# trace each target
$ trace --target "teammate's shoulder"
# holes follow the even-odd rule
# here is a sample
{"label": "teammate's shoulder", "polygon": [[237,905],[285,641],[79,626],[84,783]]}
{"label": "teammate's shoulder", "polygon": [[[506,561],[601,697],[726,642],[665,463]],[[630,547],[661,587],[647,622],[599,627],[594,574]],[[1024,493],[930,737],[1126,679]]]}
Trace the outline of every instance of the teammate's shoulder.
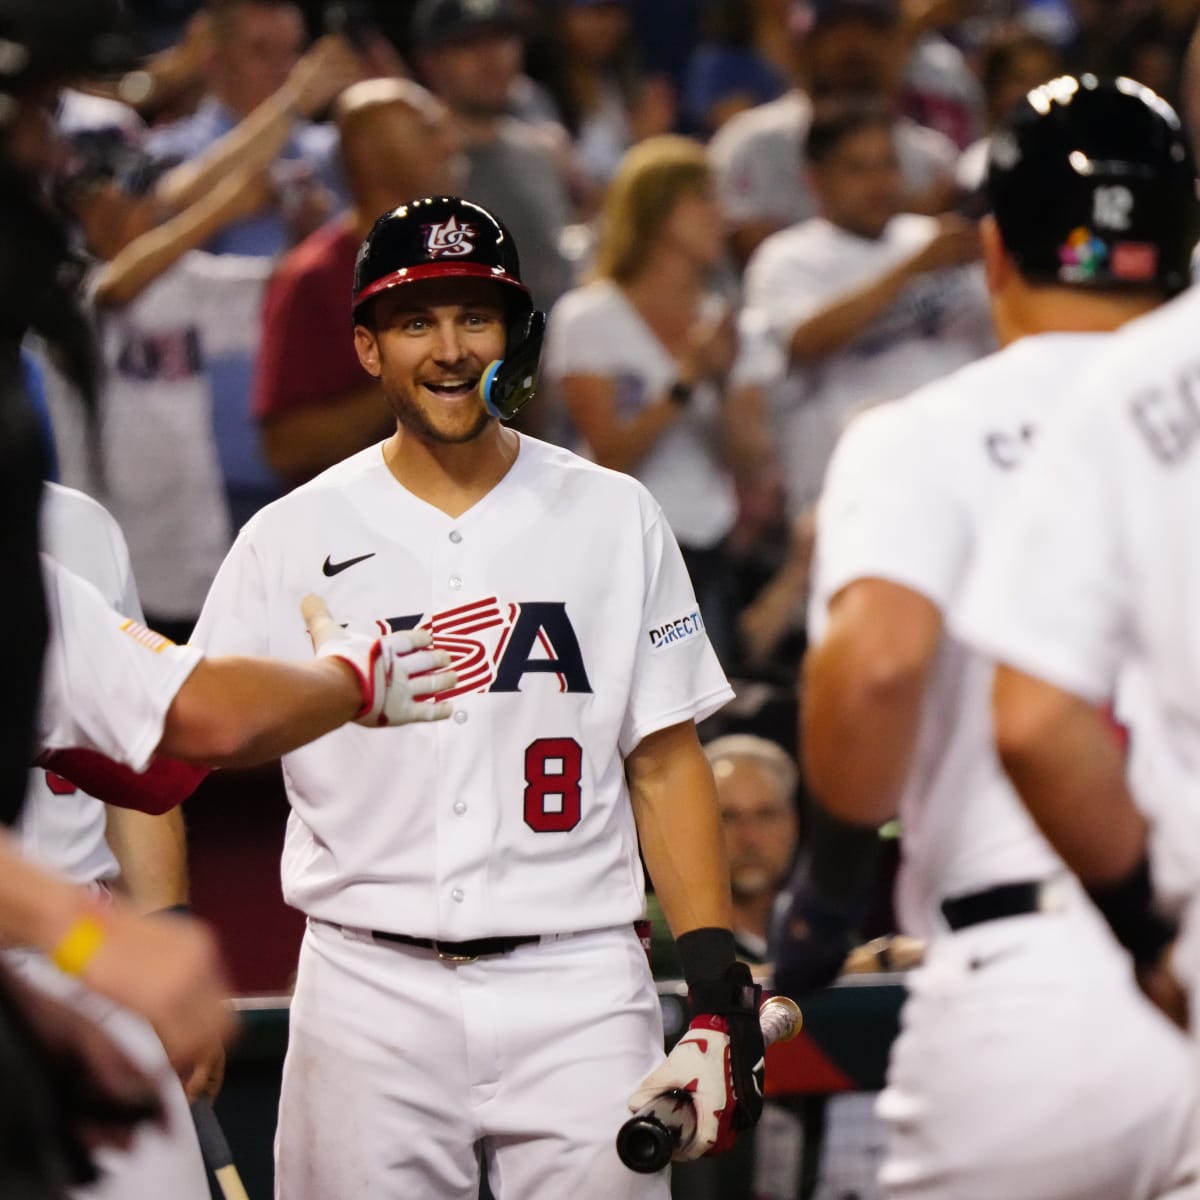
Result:
{"label": "teammate's shoulder", "polygon": [[61,514],[70,519],[88,520],[107,526],[117,526],[116,520],[101,503],[89,495],[77,489],[56,482],[48,481],[44,483],[43,500],[43,514]]}
{"label": "teammate's shoulder", "polygon": [[1090,381],[1105,379],[1112,383],[1148,382],[1162,375],[1176,375],[1185,364],[1196,363],[1200,356],[1193,346],[1197,324],[1200,320],[1200,286],[1194,285],[1178,297],[1125,325],[1113,336],[1107,339],[1102,353],[1098,355]]}

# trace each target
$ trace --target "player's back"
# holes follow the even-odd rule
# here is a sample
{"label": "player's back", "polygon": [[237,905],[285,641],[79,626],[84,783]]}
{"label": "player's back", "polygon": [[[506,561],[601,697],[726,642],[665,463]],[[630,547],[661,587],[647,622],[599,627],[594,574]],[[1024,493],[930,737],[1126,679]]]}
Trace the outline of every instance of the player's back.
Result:
{"label": "player's back", "polygon": [[[959,642],[950,632],[965,580],[996,507],[1011,502],[1044,423],[1054,421],[1055,386],[1079,374],[1098,351],[1099,335],[1051,334],[1027,338],[895,402],[870,410],[852,423],[833,460],[821,504],[812,635],[821,637],[827,600],[854,578],[881,577],[920,593],[942,612],[945,634],[926,690],[916,752],[900,808],[905,850],[897,898],[903,926],[912,933],[928,935],[942,928],[936,911],[940,900],[1004,882],[1048,878],[1061,870],[1060,862],[1031,821],[1004,775],[993,748],[990,708],[991,663]],[[858,533],[867,526],[870,547]]]}

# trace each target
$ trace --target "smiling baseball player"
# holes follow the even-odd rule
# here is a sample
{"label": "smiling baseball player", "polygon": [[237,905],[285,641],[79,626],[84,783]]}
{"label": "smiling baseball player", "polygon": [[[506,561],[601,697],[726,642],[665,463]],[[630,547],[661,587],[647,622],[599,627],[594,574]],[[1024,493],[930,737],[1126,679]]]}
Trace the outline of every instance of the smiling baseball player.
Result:
{"label": "smiling baseball player", "polygon": [[[953,633],[968,568],[989,537],[994,512],[1010,504],[1043,427],[1058,419],[1052,397],[1096,359],[1110,332],[1186,286],[1198,221],[1192,166],[1175,113],[1152,92],[1126,79],[1107,84],[1088,76],[1058,79],[1030,93],[992,143],[988,185],[994,211],[983,229],[989,288],[1001,352],[853,422],[836,451],[819,507],[812,649],[805,668],[804,751],[818,813],[779,951],[776,983],[793,994],[829,980],[845,950],[878,824],[900,815],[904,854],[896,897],[902,928],[929,941],[925,965],[914,973],[879,1112],[889,1124],[889,1149],[880,1177],[888,1195],[925,1200],[1117,1200],[1198,1194],[1193,1131],[1195,1093],[1181,1035],[1140,995],[1118,945],[1019,802],[994,755],[989,718],[991,666]],[[1025,561],[1008,560],[1014,577],[1030,572]]]}
{"label": "smiling baseball player", "polygon": [[[639,483],[501,425],[533,392],[541,334],[510,234],[484,209],[452,197],[409,203],[379,218],[360,251],[355,278],[355,343],[365,371],[380,380],[398,425],[394,437],[348,459],[260,513],[244,529],[215,581],[195,635],[209,650],[304,656],[303,635],[290,616],[298,596],[321,584],[337,617],[355,628],[429,629],[459,671],[451,721],[364,739],[346,730],[284,758],[291,811],[283,859],[284,896],[309,915],[292,1007],[277,1140],[277,1191],[289,1199],[475,1197],[482,1152],[494,1193],[505,1200],[666,1196],[666,1178],[636,1175],[618,1162],[614,1141],[636,1084],[657,1065],[642,1091],[697,1084],[701,1152],[724,1149],[762,1105],[751,1076],[763,1053],[748,970],[734,962],[729,893],[713,780],[694,727],[732,695],[703,629],[680,553],[657,505]],[[663,1063],[659,1003],[633,924],[645,907],[638,839],[683,956],[699,1032]]]}

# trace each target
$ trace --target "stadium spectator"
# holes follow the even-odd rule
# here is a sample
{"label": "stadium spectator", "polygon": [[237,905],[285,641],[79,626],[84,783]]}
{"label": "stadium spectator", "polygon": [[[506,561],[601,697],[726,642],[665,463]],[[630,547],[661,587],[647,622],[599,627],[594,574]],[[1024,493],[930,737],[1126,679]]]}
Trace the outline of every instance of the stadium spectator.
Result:
{"label": "stadium spectator", "polygon": [[[208,64],[208,93],[194,114],[152,132],[147,144],[154,157],[167,163],[196,160],[221,137],[238,128],[257,107],[286,87],[305,47],[305,25],[299,8],[288,0],[209,0],[211,53]],[[319,226],[342,202],[343,190],[336,164],[336,132],[329,126],[309,123],[320,109],[299,103],[289,114],[288,134],[272,168],[274,200],[261,211],[227,226],[205,247],[213,253],[275,257]],[[235,352],[210,357],[206,365],[213,388],[213,418],[220,463],[234,526],[239,527],[256,509],[279,493],[280,483],[260,455],[256,425],[249,410],[254,352]]]}
{"label": "stadium spectator", "polygon": [[863,406],[900,395],[985,353],[993,342],[979,258],[979,236],[974,224],[952,213],[937,218],[902,212],[903,185],[895,134],[897,122],[882,103],[834,102],[815,114],[805,146],[809,175],[821,214],[772,236],[758,248],[746,271],[746,303],[764,313],[792,370],[777,399],[782,409],[781,451],[793,514],[815,501],[830,452],[844,422]]}
{"label": "stadium spectator", "polygon": [[778,357],[752,340],[740,355],[736,323],[726,304],[710,290],[709,277],[722,255],[722,222],[703,148],[689,139],[668,135],[644,141],[628,152],[607,194],[593,280],[563,297],[551,314],[543,370],[547,383],[556,388],[585,447],[599,464],[636,475],[658,500],[682,549],[711,640],[720,656],[729,652],[732,622],[723,542],[735,522],[736,505],[731,467],[751,475],[768,456],[761,412],[761,385],[777,371]]}
{"label": "stadium spectator", "polygon": [[709,0],[706,16],[706,40],[698,45],[690,58],[681,101],[682,117],[689,130],[708,137],[739,112],[777,99],[786,91],[795,72],[795,39],[789,27],[795,6],[791,0]]}
{"label": "stadium spectator", "polygon": [[363,373],[350,338],[344,335],[346,295],[351,294],[356,251],[377,217],[407,200],[454,191],[461,166],[447,111],[428,91],[409,80],[379,79],[360,82],[343,93],[336,107],[343,167],[352,198],[352,208],[308,237],[283,260],[269,285],[263,311],[261,349],[257,365],[254,406],[268,463],[290,484],[299,483],[388,434],[395,424],[377,383]]}
{"label": "stadium spectator", "polygon": [[[89,281],[107,370],[102,401],[100,472],[93,473],[69,417],[76,404],[63,402],[61,379],[49,371],[57,386],[56,421],[63,434],[63,463],[68,481],[104,499],[127,538],[145,606],[154,627],[177,641],[186,641],[214,575],[233,537],[213,431],[213,394],[206,368],[215,358],[257,352],[260,298],[273,261],[263,256],[210,254],[198,248],[246,215],[261,212],[273,199],[267,167],[289,133],[292,105],[323,106],[345,78],[347,51],[335,40],[326,38],[302,59],[283,88],[198,159],[155,179],[155,166],[135,143],[112,128],[74,135],[62,192],[98,262]],[[165,439],[177,448],[170,457],[157,452]]]}
{"label": "stadium spectator", "polygon": [[412,32],[416,63],[423,82],[450,108],[463,143],[467,167],[461,195],[495,213],[508,226],[521,250],[523,276],[539,308],[547,308],[572,284],[571,269],[560,247],[561,235],[572,214],[563,149],[544,125],[534,125],[510,116],[511,99],[522,68],[524,24],[511,0],[420,0],[414,12]]}
{"label": "stadium spectator", "polygon": [[[778,100],[732,117],[715,136],[710,147],[721,199],[731,225],[730,244],[739,261],[745,262],[761,241],[772,233],[814,215],[818,205],[801,157],[814,101],[842,97],[872,97],[896,111],[907,40],[897,12],[890,0],[823,0],[814,10],[811,27],[801,39],[798,73],[793,88]],[[952,173],[958,150],[949,139],[902,116],[896,120],[895,139],[903,183],[902,210],[935,213],[946,207],[954,193]]]}
{"label": "stadium spectator", "polygon": [[666,78],[642,76],[632,38],[629,0],[549,0],[550,34],[548,87],[559,119],[571,137],[587,191],[583,199],[584,209],[592,211],[629,146],[647,137],[670,132],[675,119],[675,92]]}
{"label": "stadium spectator", "polygon": [[953,38],[976,7],[974,0],[901,0],[902,23],[909,48],[902,78],[900,110],[921,125],[945,134],[961,151],[978,136],[983,126],[983,94],[977,77]]}

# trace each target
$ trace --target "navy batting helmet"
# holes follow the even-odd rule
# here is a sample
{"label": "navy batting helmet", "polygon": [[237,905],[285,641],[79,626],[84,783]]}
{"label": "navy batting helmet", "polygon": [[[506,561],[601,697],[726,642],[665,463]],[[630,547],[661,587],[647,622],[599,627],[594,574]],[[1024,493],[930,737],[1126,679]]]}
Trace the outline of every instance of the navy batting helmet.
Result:
{"label": "navy batting helmet", "polygon": [[359,249],[355,267],[352,308],[355,323],[363,322],[368,304],[380,294],[401,286],[430,279],[453,278],[485,279],[501,285],[508,313],[506,357],[489,365],[479,385],[489,413],[508,421],[535,395],[539,360],[546,321],[545,314],[535,310],[531,295],[522,282],[517,247],[505,225],[483,207],[456,197],[433,197],[403,205],[380,216]]}
{"label": "navy batting helmet", "polygon": [[1088,74],[1055,79],[1031,91],[993,137],[990,145],[987,185],[992,210],[1006,248],[1023,276],[1033,282],[1099,288],[1159,288],[1171,294],[1183,290],[1190,282],[1192,253],[1200,233],[1200,209],[1196,197],[1194,164],[1177,113],[1152,90],[1126,77],[1102,81]]}

